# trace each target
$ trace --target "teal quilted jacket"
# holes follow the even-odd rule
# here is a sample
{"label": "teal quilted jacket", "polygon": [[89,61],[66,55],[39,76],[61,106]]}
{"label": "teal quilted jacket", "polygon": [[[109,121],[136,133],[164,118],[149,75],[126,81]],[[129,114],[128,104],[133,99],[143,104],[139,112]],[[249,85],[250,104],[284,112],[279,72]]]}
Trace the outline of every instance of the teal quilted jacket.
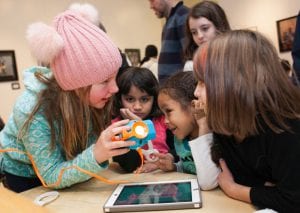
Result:
{"label": "teal quilted jacket", "polygon": [[[100,164],[97,163],[93,155],[93,148],[98,136],[90,133],[88,143],[88,148],[71,160],[66,160],[64,153],[60,145],[60,140],[57,141],[54,150],[50,148],[50,143],[51,139],[50,128],[46,119],[41,113],[37,113],[34,117],[33,121],[29,127],[28,132],[19,141],[17,138],[19,131],[31,112],[37,101],[37,96],[40,91],[46,88],[44,84],[43,84],[35,78],[34,73],[38,71],[47,76],[51,76],[52,72],[48,69],[44,67],[33,67],[24,71],[24,80],[25,90],[17,100],[13,108],[13,111],[3,130],[0,133],[0,150],[13,148],[22,151],[20,152],[8,152],[0,153],[0,172],[3,171],[19,176],[26,177],[36,177],[35,171],[33,169],[31,162],[26,154],[22,153],[23,152],[29,153],[33,158],[38,170],[46,184],[50,185],[56,182],[58,179],[59,174],[62,170],[72,166],[76,166],[93,173],[97,173],[104,169],[108,166],[108,162]],[[68,169],[63,173],[62,180],[59,185],[53,188],[64,188],[83,181],[90,179],[91,177],[74,168]]]}

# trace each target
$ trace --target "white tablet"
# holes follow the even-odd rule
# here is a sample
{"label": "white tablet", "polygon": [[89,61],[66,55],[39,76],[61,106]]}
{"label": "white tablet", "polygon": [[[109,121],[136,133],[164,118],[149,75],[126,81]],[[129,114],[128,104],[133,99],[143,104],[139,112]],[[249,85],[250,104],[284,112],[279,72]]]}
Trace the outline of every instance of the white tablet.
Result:
{"label": "white tablet", "polygon": [[200,193],[200,189],[198,184],[197,179],[188,179],[186,180],[175,180],[171,181],[151,182],[138,183],[120,184],[117,187],[106,202],[103,207],[104,212],[118,212],[139,211],[162,210],[179,209],[196,208],[200,208],[202,205]]}

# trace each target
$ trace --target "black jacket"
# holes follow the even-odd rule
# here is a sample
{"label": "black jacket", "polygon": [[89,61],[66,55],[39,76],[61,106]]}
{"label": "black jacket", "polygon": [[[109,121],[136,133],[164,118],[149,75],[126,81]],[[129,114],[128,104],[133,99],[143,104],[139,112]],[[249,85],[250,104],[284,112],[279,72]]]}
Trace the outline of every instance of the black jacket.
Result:
{"label": "black jacket", "polygon": [[[234,179],[237,183],[251,187],[250,194],[251,203],[260,208],[270,208],[280,212],[300,212],[300,120],[294,120],[289,122],[293,132],[284,132],[280,134],[275,133],[267,127],[257,135],[246,138],[240,143],[235,142],[233,137],[215,134],[214,139],[213,152],[219,150],[220,157],[224,159],[233,175]],[[265,186],[265,182],[270,182],[276,184],[273,187]]]}

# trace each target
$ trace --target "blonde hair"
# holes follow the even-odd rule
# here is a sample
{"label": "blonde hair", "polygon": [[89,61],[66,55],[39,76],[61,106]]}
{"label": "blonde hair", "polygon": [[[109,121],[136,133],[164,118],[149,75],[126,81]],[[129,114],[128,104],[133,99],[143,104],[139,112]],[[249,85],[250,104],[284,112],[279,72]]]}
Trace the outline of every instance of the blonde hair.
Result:
{"label": "blonde hair", "polygon": [[[207,119],[209,127],[216,133],[230,135],[235,134],[244,137],[258,133],[258,130],[264,130],[263,126],[267,125],[274,132],[279,133],[290,129],[287,119],[300,119],[300,90],[292,84],[287,75],[283,72],[277,52],[273,45],[264,36],[259,33],[246,30],[236,30],[218,36],[208,44],[208,49],[199,49],[194,58],[194,63],[195,75],[197,79],[204,82],[206,86],[207,106]],[[204,63],[201,51],[208,51],[204,54],[208,57]]]}
{"label": "blonde hair", "polygon": [[22,127],[18,137],[21,138],[25,135],[28,130],[30,125],[33,120],[35,115],[41,113],[47,120],[49,124],[51,135],[51,148],[53,148],[58,141],[61,145],[65,153],[67,159],[73,159],[78,154],[88,147],[89,132],[98,136],[103,129],[110,123],[110,113],[111,103],[107,104],[103,109],[95,109],[88,105],[88,97],[91,87],[91,86],[70,91],[65,91],[61,89],[54,78],[49,79],[38,72],[34,74],[41,82],[47,85],[47,88],[40,93],[37,104]]}

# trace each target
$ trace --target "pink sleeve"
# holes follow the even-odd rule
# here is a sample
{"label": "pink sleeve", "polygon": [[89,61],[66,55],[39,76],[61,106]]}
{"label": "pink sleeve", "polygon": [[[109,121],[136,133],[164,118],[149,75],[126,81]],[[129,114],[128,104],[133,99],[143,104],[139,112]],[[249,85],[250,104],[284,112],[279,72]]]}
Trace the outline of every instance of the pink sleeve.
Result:
{"label": "pink sleeve", "polygon": [[153,148],[158,150],[161,153],[168,153],[169,149],[169,148],[166,142],[166,133],[167,127],[164,121],[164,116],[159,116],[161,117],[155,118],[152,121],[154,125],[156,132],[156,137],[153,141],[152,139],[153,147]]}
{"label": "pink sleeve", "polygon": [[121,117],[117,117],[113,119],[112,118],[111,123],[114,123],[121,120]]}

